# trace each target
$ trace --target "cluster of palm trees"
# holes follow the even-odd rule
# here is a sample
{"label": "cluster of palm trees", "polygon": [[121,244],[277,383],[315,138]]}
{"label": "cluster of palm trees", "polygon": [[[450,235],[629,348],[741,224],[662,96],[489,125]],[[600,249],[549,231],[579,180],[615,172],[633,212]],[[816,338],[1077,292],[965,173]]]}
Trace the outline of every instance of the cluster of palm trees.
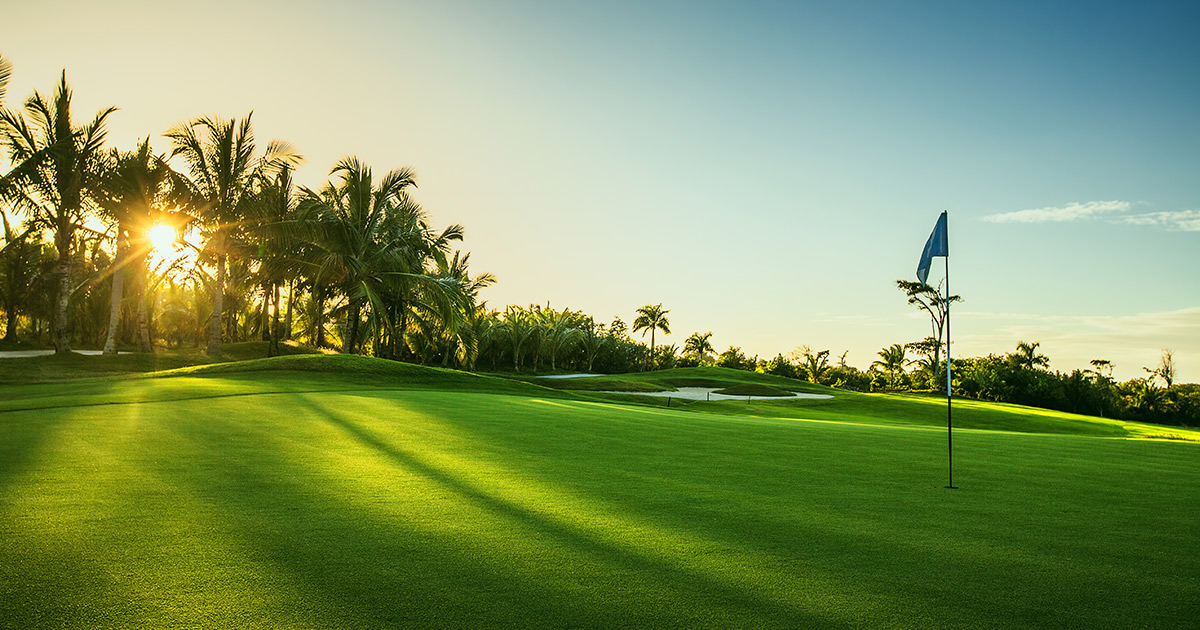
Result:
{"label": "cluster of palm trees", "polygon": [[[168,154],[154,154],[147,138],[130,152],[105,147],[106,123],[116,108],[103,108],[84,124],[72,120],[72,93],[64,72],[51,97],[34,92],[19,110],[0,108],[0,136],[12,166],[0,179],[0,200],[5,232],[0,258],[0,305],[6,313],[6,339],[14,341],[20,325],[37,338],[49,332],[58,353],[70,352],[72,342],[96,343],[102,335],[106,353],[128,344],[149,352],[156,341],[205,343],[207,353],[219,356],[224,341],[262,336],[276,353],[279,341],[303,330],[314,345],[401,359],[434,348],[466,357],[473,352],[472,324],[482,316],[477,293],[496,279],[489,274],[469,274],[469,255],[453,250],[465,233],[461,224],[435,231],[426,212],[409,195],[417,180],[410,167],[375,176],[369,166],[350,156],[333,167],[328,183],[316,190],[297,186],[292,176],[302,157],[287,142],[256,143],[251,116],[230,120],[206,116],[182,122],[165,133],[172,147]],[[197,237],[193,266],[172,265],[151,255],[150,230],[158,224]],[[13,67],[0,56],[0,100]]]}
{"label": "cluster of palm trees", "polygon": [[[503,310],[482,310],[464,329],[464,336],[473,352],[465,355],[470,361],[456,363],[449,355],[443,364],[475,369],[477,365],[489,370],[510,369],[517,372],[576,371],[613,373],[674,367],[683,360],[676,345],[665,346],[655,345],[655,332],[669,333],[668,311],[660,304],[643,306],[636,311],[632,329],[618,317],[608,324],[598,322],[589,314],[569,309],[556,310],[548,304],[523,307],[511,304]],[[629,332],[651,334],[651,344],[647,346],[631,338]],[[704,347],[711,353],[711,344],[707,344],[708,332]]]}

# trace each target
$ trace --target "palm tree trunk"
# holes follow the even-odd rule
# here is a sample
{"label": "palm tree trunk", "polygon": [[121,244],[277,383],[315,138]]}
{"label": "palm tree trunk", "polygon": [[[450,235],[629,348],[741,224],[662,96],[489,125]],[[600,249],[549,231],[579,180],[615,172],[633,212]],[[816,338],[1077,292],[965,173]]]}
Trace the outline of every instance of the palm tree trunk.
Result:
{"label": "palm tree trunk", "polygon": [[324,291],[321,287],[314,285],[313,290],[313,295],[316,302],[315,340],[315,344],[318,349],[323,348],[325,343],[324,326],[325,313],[324,308],[325,298]]}
{"label": "palm tree trunk", "polygon": [[650,370],[653,371],[655,358],[654,354],[655,340],[655,327],[651,326],[651,341],[649,361],[648,360]]}
{"label": "palm tree trunk", "polygon": [[270,342],[272,338],[270,323],[270,312],[271,294],[270,283],[265,283],[262,285],[263,295],[262,308],[260,314],[260,320],[259,324],[261,335],[261,340]]}
{"label": "palm tree trunk", "polygon": [[356,301],[352,301],[349,306],[348,316],[345,328],[345,338],[343,341],[343,354],[353,354],[355,347],[355,340],[357,333],[361,307],[360,303]]}
{"label": "palm tree trunk", "polygon": [[289,279],[288,284],[287,301],[282,338],[286,340],[291,340],[292,336],[293,307],[295,279]]}
{"label": "palm tree trunk", "polygon": [[273,283],[271,291],[272,303],[273,308],[270,329],[268,352],[268,357],[279,356],[280,326],[279,308],[280,304],[280,288],[278,283]]}
{"label": "palm tree trunk", "polygon": [[136,261],[136,271],[137,326],[140,352],[153,354],[154,350],[149,331],[148,313],[149,307],[148,301],[149,297],[146,290],[146,276],[147,272],[144,255]]}
{"label": "palm tree trunk", "polygon": [[219,356],[221,352],[221,331],[223,315],[223,294],[225,285],[226,265],[226,254],[217,254],[217,274],[213,299],[213,312],[209,324],[209,330],[206,354],[210,356]]}
{"label": "palm tree trunk", "polygon": [[405,331],[407,330],[407,309],[404,300],[398,301],[398,324],[393,333],[394,337],[395,350],[392,355],[394,359],[403,361],[407,355],[406,350],[407,346],[404,340]]}
{"label": "palm tree trunk", "polygon": [[128,254],[128,248],[126,239],[122,230],[118,228],[117,235],[118,239],[116,256],[113,263],[111,296],[110,301],[110,311],[106,341],[103,350],[103,355],[117,355],[116,342],[120,321],[121,305],[123,297],[125,269],[125,261]]}
{"label": "palm tree trunk", "polygon": [[71,352],[68,326],[69,300],[71,288],[69,248],[62,248],[56,268],[59,277],[59,281],[55,315],[54,340],[56,354],[67,354]]}
{"label": "palm tree trunk", "polygon": [[6,331],[3,340],[7,342],[17,342],[17,332],[18,313],[15,307],[10,307],[7,311]]}

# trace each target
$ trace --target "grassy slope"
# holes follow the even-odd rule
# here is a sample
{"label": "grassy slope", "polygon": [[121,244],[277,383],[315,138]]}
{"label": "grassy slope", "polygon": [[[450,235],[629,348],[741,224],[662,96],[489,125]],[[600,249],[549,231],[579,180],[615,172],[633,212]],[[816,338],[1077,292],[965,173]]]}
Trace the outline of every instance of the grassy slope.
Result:
{"label": "grassy slope", "polygon": [[[1185,627],[1196,618],[1200,570],[1200,446],[1189,444],[964,430],[956,434],[956,491],[944,491],[944,431],[896,424],[895,413],[945,413],[938,399],[843,395],[828,402],[697,403],[705,413],[574,400],[546,388],[353,357],[302,357],[177,370],[161,378],[27,386],[6,402],[12,405],[70,391],[82,401],[129,402],[0,412],[0,628],[51,627],[994,627]],[[963,415],[1018,424],[1032,413],[1009,414],[1002,405],[964,405]],[[789,416],[823,414],[823,422],[802,422]],[[94,395],[77,391],[80,386],[108,388]]]}
{"label": "grassy slope", "polygon": [[[798,419],[916,425],[946,427],[946,402],[944,397],[920,395],[866,394],[831,388],[777,376],[720,368],[682,368],[681,369],[577,379],[528,379],[550,387],[578,392],[621,391],[663,391],[683,386],[717,387],[741,395],[768,395],[773,390],[833,395],[832,399],[786,399],[775,401],[722,401],[718,402],[673,400],[671,406],[697,411]],[[1200,441],[1200,432],[1176,428],[1106,419],[1021,406],[956,398],[953,404],[953,422],[956,427],[1022,432],[1071,434],[1104,437],[1134,437],[1157,436]],[[625,394],[593,394],[591,398],[658,406],[668,405],[665,400]]]}
{"label": "grassy slope", "polygon": [[[207,356],[201,349],[191,349],[160,351],[152,354],[134,353],[106,356],[86,356],[72,353],[64,356],[45,356],[0,359],[0,385],[75,381],[79,379],[102,378],[175,369],[184,367],[226,362],[235,362],[267,357],[267,342],[242,342],[223,345],[223,356],[215,359]],[[282,355],[300,355],[321,354],[318,350],[285,342],[279,347]]]}

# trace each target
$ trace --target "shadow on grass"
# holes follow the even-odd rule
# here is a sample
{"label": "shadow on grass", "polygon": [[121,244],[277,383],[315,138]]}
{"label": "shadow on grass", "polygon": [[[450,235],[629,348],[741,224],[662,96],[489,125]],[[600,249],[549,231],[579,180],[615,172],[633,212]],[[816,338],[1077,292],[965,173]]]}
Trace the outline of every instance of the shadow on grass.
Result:
{"label": "shadow on grass", "polygon": [[[595,537],[481,489],[452,472],[435,466],[397,447],[364,426],[309,399],[306,403],[312,411],[362,445],[385,457],[398,467],[435,483],[476,508],[510,523],[518,529],[539,534],[538,546],[566,547],[573,554],[621,572],[631,572],[643,577],[651,576],[654,584],[674,596],[702,600],[705,607],[732,608],[745,618],[754,619],[763,626],[780,624],[792,627],[840,627],[834,620],[819,617],[752,591],[736,588],[666,561]],[[521,598],[545,599],[561,618],[551,621],[555,625],[567,619],[587,626],[601,618],[609,618],[605,626],[616,626],[633,621],[633,625],[654,625],[660,627],[680,623],[682,619],[652,618],[639,622],[629,619],[622,620],[621,593],[595,593],[582,598],[580,592],[563,592],[548,581],[529,574],[519,589]],[[505,580],[521,577],[512,574],[509,566],[484,567],[486,573],[502,572]],[[479,573],[480,568],[474,566],[468,570],[471,575]],[[693,619],[684,625],[703,623],[701,619]]]}

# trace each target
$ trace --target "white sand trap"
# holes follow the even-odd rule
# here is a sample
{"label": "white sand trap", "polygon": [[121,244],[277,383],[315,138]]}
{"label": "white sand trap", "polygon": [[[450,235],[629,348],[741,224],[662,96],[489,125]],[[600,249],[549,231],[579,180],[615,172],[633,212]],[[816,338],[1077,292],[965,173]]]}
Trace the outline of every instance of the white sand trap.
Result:
{"label": "white sand trap", "polygon": [[565,379],[580,378],[606,376],[603,374],[598,374],[581,373],[577,374],[551,375],[538,376],[538,378],[555,379]]}
{"label": "white sand trap", "polygon": [[832,395],[800,393],[795,393],[785,396],[754,396],[719,394],[714,393],[718,388],[694,387],[681,387],[674,391],[648,392],[637,392],[603,391],[597,393],[631,394],[693,400],[744,400],[782,400],[792,398],[817,399],[833,399]]}
{"label": "white sand trap", "polygon": [[[55,354],[55,350],[51,349],[33,350],[5,351],[0,352],[0,358],[22,358],[38,356],[47,356]],[[73,350],[72,352],[76,354],[91,356],[98,356],[102,355],[102,350]],[[120,354],[129,354],[129,352],[120,352]]]}

